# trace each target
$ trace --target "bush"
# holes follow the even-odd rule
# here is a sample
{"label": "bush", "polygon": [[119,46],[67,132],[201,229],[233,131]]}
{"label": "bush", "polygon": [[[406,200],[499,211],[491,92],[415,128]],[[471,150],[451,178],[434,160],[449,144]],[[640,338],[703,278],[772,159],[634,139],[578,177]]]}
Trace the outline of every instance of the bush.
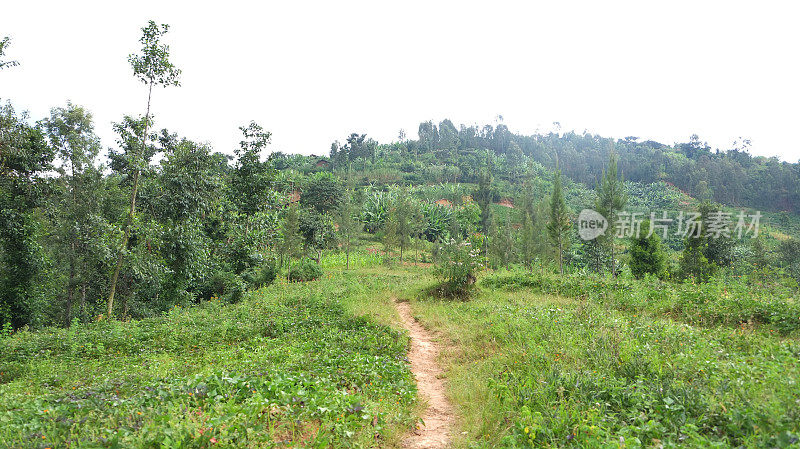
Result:
{"label": "bush", "polygon": [[292,264],[289,276],[290,281],[297,281],[304,282],[316,280],[322,276],[323,272],[321,266],[313,261],[306,259]]}
{"label": "bush", "polygon": [[258,289],[270,285],[275,279],[277,275],[277,270],[274,264],[270,263],[259,267],[253,268],[244,273],[242,277],[250,289]]}
{"label": "bush", "polygon": [[236,303],[241,299],[243,294],[246,289],[246,285],[244,281],[241,277],[232,272],[226,271],[218,271],[212,276],[204,287],[204,295],[205,299],[209,299],[213,297],[219,298],[231,303]]}
{"label": "bush", "polygon": [[450,241],[439,246],[437,259],[435,267],[435,274],[443,281],[435,293],[441,296],[456,297],[467,297],[475,283],[477,271],[483,267],[483,261],[479,249],[469,241],[458,242],[454,240]]}

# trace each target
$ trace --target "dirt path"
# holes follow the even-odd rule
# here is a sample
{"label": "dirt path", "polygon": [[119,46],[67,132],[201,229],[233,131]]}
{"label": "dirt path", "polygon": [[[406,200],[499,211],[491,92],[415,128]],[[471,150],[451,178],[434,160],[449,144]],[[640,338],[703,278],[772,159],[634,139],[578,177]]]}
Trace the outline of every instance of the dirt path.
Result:
{"label": "dirt path", "polygon": [[436,361],[439,351],[438,345],[433,341],[432,335],[417,322],[413,317],[409,303],[395,301],[396,306],[405,328],[409,331],[411,339],[411,346],[408,357],[411,363],[411,369],[417,380],[418,391],[421,398],[427,402],[427,408],[422,417],[424,424],[420,423],[417,428],[403,443],[403,447],[407,449],[443,449],[449,447],[454,419],[453,409],[445,394],[446,389],[445,382],[441,377],[443,372]]}

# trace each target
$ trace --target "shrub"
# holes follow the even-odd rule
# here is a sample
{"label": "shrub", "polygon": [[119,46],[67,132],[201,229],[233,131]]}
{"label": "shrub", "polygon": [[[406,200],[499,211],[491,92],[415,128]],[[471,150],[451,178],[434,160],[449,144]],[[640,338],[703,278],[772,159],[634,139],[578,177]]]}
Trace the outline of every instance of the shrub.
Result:
{"label": "shrub", "polygon": [[276,279],[277,272],[275,265],[271,263],[255,268],[253,268],[244,273],[242,277],[247,284],[252,289],[257,289],[268,286]]}
{"label": "shrub", "polygon": [[467,296],[475,283],[477,271],[483,267],[483,261],[479,250],[469,241],[459,242],[452,240],[439,246],[437,259],[435,267],[435,274],[443,281],[438,290],[439,295],[452,297],[461,296]]}
{"label": "shrub", "polygon": [[243,294],[246,289],[246,285],[241,277],[232,272],[226,271],[218,271],[212,276],[204,287],[204,296],[208,299],[215,297],[222,299],[230,303],[236,303],[241,299]]}
{"label": "shrub", "polygon": [[292,281],[306,282],[315,280],[321,277],[323,273],[321,266],[313,261],[306,259],[292,264],[289,279]]}

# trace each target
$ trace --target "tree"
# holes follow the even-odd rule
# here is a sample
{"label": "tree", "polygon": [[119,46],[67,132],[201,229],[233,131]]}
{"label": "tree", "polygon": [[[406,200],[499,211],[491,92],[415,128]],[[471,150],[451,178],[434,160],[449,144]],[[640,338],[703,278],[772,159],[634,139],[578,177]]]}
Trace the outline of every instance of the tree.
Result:
{"label": "tree", "polygon": [[338,231],[341,237],[342,246],[346,254],[346,269],[349,269],[349,258],[352,247],[352,240],[363,227],[360,221],[355,218],[356,210],[353,204],[352,197],[352,191],[347,191],[337,210],[336,222],[338,226]]}
{"label": "tree", "polygon": [[[7,48],[10,42],[10,37],[5,37],[2,39],[0,39],[0,58],[6,55],[5,54]],[[16,60],[11,60],[5,61],[0,59],[0,71],[1,70],[7,67],[14,67],[20,64]]]}
{"label": "tree", "polygon": [[[132,67],[136,78],[148,86],[148,97],[140,152],[146,148],[147,133],[150,122],[150,114],[152,90],[155,85],[160,85],[166,87],[171,85],[180,86],[179,79],[180,71],[169,60],[169,47],[159,41],[170,29],[168,24],[157,25],[152,19],[142,30],[140,41],[142,48],[140,55],[129,54],[128,60]],[[124,260],[124,256],[130,235],[130,231],[136,209],[136,200],[142,161],[136,151],[131,159],[134,167],[128,214],[123,229],[123,236],[118,255],[117,263],[111,278],[108,299],[108,318],[113,317],[113,303],[120,271]]]}
{"label": "tree", "polygon": [[[660,239],[656,233],[645,232],[643,231],[632,237],[630,252],[630,266],[632,273],[637,279],[641,279],[646,274],[652,274],[661,279],[665,278],[667,274],[666,255],[662,247]],[[650,230],[650,222],[645,220],[640,228]]]}
{"label": "tree", "polygon": [[403,186],[395,201],[394,211],[396,230],[397,244],[400,250],[400,262],[402,263],[405,250],[409,247],[412,238],[419,233],[419,228],[422,221],[422,214],[409,197],[407,189]]}
{"label": "tree", "polygon": [[18,117],[10,105],[0,107],[0,224],[0,307],[0,324],[10,323],[14,329],[33,322],[42,296],[35,279],[44,268],[41,247],[36,238],[37,220],[32,210],[41,200],[44,186],[41,176],[52,168],[53,152],[47,143],[41,128],[28,125],[25,113]]}
{"label": "tree", "polygon": [[561,181],[561,174],[560,170],[556,169],[553,181],[553,191],[550,203],[550,218],[547,227],[548,233],[552,242],[558,251],[558,257],[560,273],[563,276],[563,256],[565,245],[569,237],[571,226],[568,210],[563,197]]}
{"label": "tree", "polygon": [[301,250],[302,238],[299,227],[299,217],[296,205],[289,205],[286,210],[283,224],[281,232],[282,236],[281,253],[287,260],[287,280],[289,280],[291,275],[291,260],[299,254]]}
{"label": "tree", "polygon": [[327,213],[336,210],[342,201],[345,193],[342,183],[329,172],[322,172],[315,175],[310,181],[307,186],[303,191],[301,201],[307,205],[313,207],[318,213]]}
{"label": "tree", "polygon": [[[599,213],[604,216],[610,225],[615,223],[617,214],[622,210],[627,202],[627,197],[622,176],[618,174],[617,155],[613,151],[610,155],[607,169],[603,173],[600,184],[597,187],[597,201],[596,208]],[[617,277],[615,253],[615,236],[613,232],[607,232],[605,237],[600,237],[607,241],[610,251],[612,276]]]}
{"label": "tree", "polygon": [[[72,309],[73,297],[77,286],[82,283],[84,292],[89,275],[87,271],[88,260],[91,256],[88,252],[88,235],[92,234],[93,222],[100,186],[93,183],[101,174],[93,165],[101,147],[99,138],[95,134],[91,114],[81,107],[68,103],[66,108],[52,108],[50,118],[43,120],[42,124],[47,133],[50,144],[63,163],[59,168],[60,180],[64,182],[66,197],[58,201],[57,225],[61,256],[67,258],[68,270],[64,316],[65,324],[69,325],[72,320]],[[82,297],[81,314],[85,312],[85,298]]]}
{"label": "tree", "polygon": [[493,183],[491,158],[487,155],[488,164],[486,169],[480,174],[478,182],[478,187],[474,195],[474,198],[481,210],[481,231],[488,234],[490,224],[492,220],[492,216],[491,205],[493,201],[493,196],[492,181]]}
{"label": "tree", "polygon": [[393,207],[390,212],[388,217],[383,227],[383,235],[384,255],[387,261],[391,257],[391,253],[395,247],[399,245],[397,210]]}
{"label": "tree", "polygon": [[237,157],[234,173],[231,178],[231,185],[232,197],[239,210],[246,215],[252,215],[261,210],[268,201],[274,176],[269,164],[261,161],[261,154],[270,142],[271,134],[252,120],[249,125],[238,127],[244,136],[238,148],[233,151]]}

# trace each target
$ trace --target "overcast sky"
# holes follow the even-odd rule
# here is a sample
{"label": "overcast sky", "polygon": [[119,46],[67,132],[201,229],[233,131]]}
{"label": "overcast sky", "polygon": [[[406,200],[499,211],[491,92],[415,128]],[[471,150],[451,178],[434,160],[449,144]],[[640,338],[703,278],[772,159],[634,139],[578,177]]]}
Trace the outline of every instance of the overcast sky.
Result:
{"label": "overcast sky", "polygon": [[91,109],[106,147],[115,144],[111,124],[126,114],[144,114],[147,90],[133,78],[126,55],[138,51],[139,30],[150,19],[172,25],[167,37],[174,63],[183,70],[181,87],[155,90],[153,101],[156,125],[230,153],[240,140],[238,126],[255,120],[273,133],[273,151],[327,154],[331,142],[356,131],[386,142],[396,139],[401,127],[415,138],[419,121],[449,118],[456,124],[493,123],[499,113],[513,132],[549,131],[556,120],[566,128],[616,137],[634,136],[669,143],[686,141],[694,132],[714,147],[725,149],[739,136],[752,139],[754,155],[777,155],[790,162],[800,160],[800,140],[795,133],[800,119],[800,11],[789,2],[641,2],[493,2],[373,1],[279,2],[53,1],[6,1],[0,9],[0,36],[12,36],[7,59],[19,60],[20,66],[0,71],[0,97],[39,119],[68,100]]}

